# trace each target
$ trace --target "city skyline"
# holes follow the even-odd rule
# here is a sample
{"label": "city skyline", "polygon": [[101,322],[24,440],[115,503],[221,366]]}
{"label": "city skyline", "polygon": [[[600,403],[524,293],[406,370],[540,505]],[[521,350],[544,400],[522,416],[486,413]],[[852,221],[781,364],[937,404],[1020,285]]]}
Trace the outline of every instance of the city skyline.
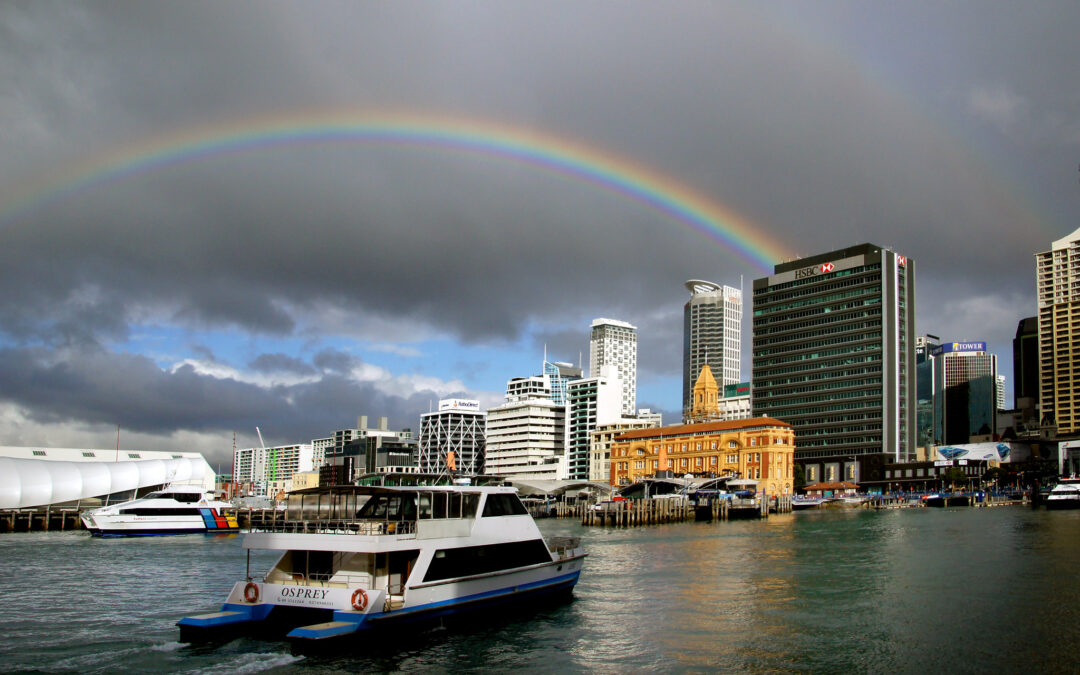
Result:
{"label": "city skyline", "polygon": [[[393,5],[265,3],[256,17],[234,6],[149,4],[126,7],[33,3],[0,8],[0,444],[198,450],[215,464],[231,456],[234,430],[242,447],[257,446],[256,425],[271,445],[304,441],[350,425],[359,413],[389,417],[393,428],[413,427],[440,398],[478,399],[486,409],[501,402],[508,378],[533,375],[542,357],[578,364],[588,355],[590,319],[606,316],[638,326],[637,406],[681,417],[683,310],[687,278],[744,288],[781,262],[871,241],[918,261],[916,332],[952,341],[986,341],[1012,391],[1011,342],[1020,320],[1037,315],[1035,255],[1075,230],[1080,219],[1080,83],[1071,58],[1080,7],[1063,1],[1028,6],[970,0],[939,6],[774,3],[768,6],[551,3],[489,7],[433,2],[421,13]],[[741,370],[749,380],[752,305],[745,294]]]}

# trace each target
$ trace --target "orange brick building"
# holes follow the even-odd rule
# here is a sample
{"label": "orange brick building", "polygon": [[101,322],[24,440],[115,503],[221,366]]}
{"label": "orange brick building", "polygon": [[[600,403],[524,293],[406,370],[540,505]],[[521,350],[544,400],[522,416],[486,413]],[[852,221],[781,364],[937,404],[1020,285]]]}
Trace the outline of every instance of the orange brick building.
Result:
{"label": "orange brick building", "polygon": [[758,490],[770,495],[792,495],[794,460],[794,431],[790,424],[767,416],[749,419],[698,423],[630,431],[615,438],[611,447],[610,484],[614,486],[629,485],[642,478],[655,477],[658,471],[671,470],[678,478],[690,473],[695,476],[730,476],[758,481]]}

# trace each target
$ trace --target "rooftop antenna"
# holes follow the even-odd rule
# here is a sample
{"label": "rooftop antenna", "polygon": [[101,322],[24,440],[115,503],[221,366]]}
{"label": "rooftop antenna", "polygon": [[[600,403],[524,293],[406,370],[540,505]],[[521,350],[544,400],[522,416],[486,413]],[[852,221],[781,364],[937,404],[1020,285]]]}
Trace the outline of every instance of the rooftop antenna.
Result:
{"label": "rooftop antenna", "polygon": [[260,443],[261,449],[265,450],[266,448],[265,444],[261,435],[261,431],[260,431],[258,426],[256,426],[257,435],[258,435]]}

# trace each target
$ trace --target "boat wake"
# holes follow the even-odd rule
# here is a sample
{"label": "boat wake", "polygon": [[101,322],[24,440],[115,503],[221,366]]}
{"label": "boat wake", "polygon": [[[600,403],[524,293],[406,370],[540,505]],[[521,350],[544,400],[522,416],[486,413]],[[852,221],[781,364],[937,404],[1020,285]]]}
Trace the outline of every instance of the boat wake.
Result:
{"label": "boat wake", "polygon": [[213,666],[190,671],[194,675],[213,675],[223,673],[227,673],[231,675],[245,675],[262,672],[295,664],[301,661],[306,657],[289,654],[285,652],[253,652],[240,654],[224,658]]}

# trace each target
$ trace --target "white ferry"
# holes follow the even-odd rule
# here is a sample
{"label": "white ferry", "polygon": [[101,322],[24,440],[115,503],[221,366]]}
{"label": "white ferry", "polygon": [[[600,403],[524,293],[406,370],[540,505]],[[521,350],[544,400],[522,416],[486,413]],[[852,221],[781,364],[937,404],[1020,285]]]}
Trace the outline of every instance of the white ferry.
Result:
{"label": "white ferry", "polygon": [[[178,622],[181,641],[222,640],[243,632],[285,631],[289,639],[300,642],[336,637],[414,621],[436,619],[494,605],[522,604],[546,596],[569,596],[580,575],[585,555],[578,538],[544,539],[513,487],[447,486],[380,487],[336,486],[290,492],[284,522],[246,534],[241,545],[249,551],[246,579],[236,583],[219,612],[185,618]],[[251,575],[250,550],[283,550],[275,565],[262,577]]]}
{"label": "white ferry", "polygon": [[170,486],[133,500],[85,511],[79,515],[85,527],[92,535],[106,537],[235,532],[239,530],[235,515],[228,514],[223,510],[231,508],[231,504],[213,499],[202,492],[200,487],[190,486]]}
{"label": "white ferry", "polygon": [[1046,497],[1045,502],[1047,509],[1075,509],[1080,508],[1080,478],[1071,478],[1061,478]]}

